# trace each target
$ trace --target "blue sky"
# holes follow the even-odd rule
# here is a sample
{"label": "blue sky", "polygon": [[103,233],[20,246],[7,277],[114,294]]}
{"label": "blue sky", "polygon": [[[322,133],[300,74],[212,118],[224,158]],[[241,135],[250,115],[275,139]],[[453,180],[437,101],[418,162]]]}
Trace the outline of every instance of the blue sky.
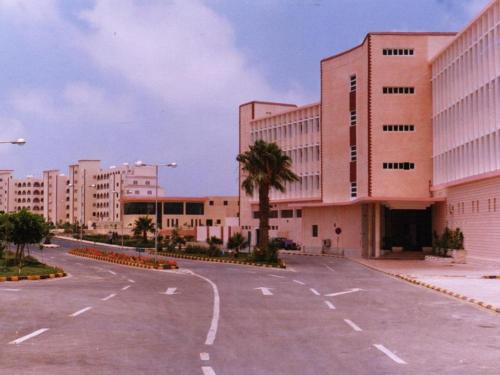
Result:
{"label": "blue sky", "polygon": [[24,137],[29,141],[23,148],[3,145],[0,149],[0,169],[15,169],[18,176],[40,175],[42,170],[58,168],[66,174],[68,165],[79,159],[102,159],[104,167],[140,159],[146,162],[178,162],[179,168],[161,171],[161,180],[169,195],[208,195],[237,194],[237,110],[240,103],[254,99],[294,102],[302,104],[319,100],[319,60],[358,44],[368,31],[459,31],[489,0],[191,0],[108,1],[0,0],[0,141]]}

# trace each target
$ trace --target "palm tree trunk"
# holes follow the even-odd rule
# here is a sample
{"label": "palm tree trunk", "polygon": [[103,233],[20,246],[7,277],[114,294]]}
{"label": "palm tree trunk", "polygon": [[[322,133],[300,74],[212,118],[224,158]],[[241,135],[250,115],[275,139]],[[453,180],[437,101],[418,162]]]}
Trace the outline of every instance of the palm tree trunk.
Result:
{"label": "palm tree trunk", "polygon": [[146,243],[147,241],[147,231],[143,231],[143,243]]}
{"label": "palm tree trunk", "polygon": [[270,214],[269,193],[270,188],[268,184],[262,184],[259,189],[259,237],[258,247],[261,249],[267,249],[269,242],[269,218]]}

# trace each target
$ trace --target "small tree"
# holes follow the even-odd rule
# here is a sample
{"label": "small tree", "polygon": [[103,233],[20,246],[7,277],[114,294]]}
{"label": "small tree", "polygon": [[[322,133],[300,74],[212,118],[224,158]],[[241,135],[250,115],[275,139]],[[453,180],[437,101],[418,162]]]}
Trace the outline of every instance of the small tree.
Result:
{"label": "small tree", "polygon": [[143,244],[147,242],[147,234],[150,233],[154,233],[155,231],[155,227],[152,219],[148,217],[139,217],[139,218],[135,220],[134,226],[133,228],[133,232],[136,237],[142,237]]}
{"label": "small tree", "polygon": [[1,212],[0,217],[0,259],[2,259],[4,255],[4,251],[10,239],[10,235],[12,230],[12,225],[9,219],[9,215]]}
{"label": "small tree", "polygon": [[227,248],[235,251],[236,255],[238,255],[241,249],[248,245],[248,243],[244,236],[240,233],[236,233],[228,239]]}
{"label": "small tree", "polygon": [[24,252],[27,245],[38,243],[43,239],[48,230],[44,218],[41,216],[30,213],[25,208],[20,211],[9,215],[9,220],[12,227],[9,237],[10,241],[16,245],[16,251],[15,258],[20,271],[21,267],[22,269],[24,257]]}
{"label": "small tree", "polygon": [[208,255],[211,256],[220,256],[221,254],[220,245],[222,245],[223,241],[217,237],[216,236],[212,236],[207,239],[208,246],[209,244]]}

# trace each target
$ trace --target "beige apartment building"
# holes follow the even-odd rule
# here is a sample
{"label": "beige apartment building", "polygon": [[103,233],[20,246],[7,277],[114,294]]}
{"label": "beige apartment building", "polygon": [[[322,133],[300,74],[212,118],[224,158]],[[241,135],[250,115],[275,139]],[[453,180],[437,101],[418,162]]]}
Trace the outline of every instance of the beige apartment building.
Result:
{"label": "beige apartment building", "polygon": [[[433,230],[440,231],[445,225],[462,227],[471,255],[499,258],[500,254],[494,247],[495,241],[485,233],[499,232],[500,218],[495,212],[499,183],[494,179],[500,172],[498,133],[500,128],[499,113],[499,0],[493,1],[462,33],[390,32],[369,33],[360,45],[339,54],[323,59],[320,63],[321,85],[321,102],[301,107],[289,104],[254,101],[240,105],[240,152],[244,152],[257,139],[275,142],[292,158],[294,171],[299,175],[300,181],[287,185],[286,193],[271,193],[271,236],[287,237],[300,243],[309,252],[328,251],[337,246],[360,253],[366,257],[379,257],[382,251],[397,247],[418,251],[431,246]],[[258,197],[247,197],[241,189],[240,225],[243,231],[255,241],[258,235]],[[457,222],[457,212],[464,212],[464,200],[470,212]],[[477,219],[470,223],[470,214]],[[488,212],[489,216],[479,215]]]}
{"label": "beige apartment building", "polygon": [[[199,227],[232,227],[238,225],[239,204],[237,196],[184,197],[160,197],[158,200],[158,213],[155,213],[155,197],[137,197],[127,196],[122,199],[124,217],[123,224],[123,234],[131,234],[136,220],[140,217],[148,217],[152,218],[154,223],[158,222],[162,234],[169,234],[173,228],[178,228],[182,230],[187,234],[195,236]],[[121,233],[122,228],[117,228],[119,233]]]}
{"label": "beige apartment building", "polygon": [[44,207],[44,184],[42,179],[29,176],[25,178],[14,178],[12,170],[0,170],[0,211],[7,212],[13,212],[25,209],[37,214],[43,215]]}

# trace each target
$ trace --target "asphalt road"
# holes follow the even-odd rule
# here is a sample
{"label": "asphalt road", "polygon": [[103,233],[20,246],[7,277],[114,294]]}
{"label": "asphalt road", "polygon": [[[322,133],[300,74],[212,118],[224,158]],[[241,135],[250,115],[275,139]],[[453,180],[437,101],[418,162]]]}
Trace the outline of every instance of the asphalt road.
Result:
{"label": "asphalt road", "polygon": [[288,270],[265,269],[253,267],[179,260],[180,271],[152,271],[111,264],[68,255],[66,247],[43,251],[45,263],[61,266],[71,276],[61,279],[0,284],[0,374],[312,374],[500,374],[500,321],[498,315],[440,294],[387,276],[347,260],[330,258],[287,256]]}

